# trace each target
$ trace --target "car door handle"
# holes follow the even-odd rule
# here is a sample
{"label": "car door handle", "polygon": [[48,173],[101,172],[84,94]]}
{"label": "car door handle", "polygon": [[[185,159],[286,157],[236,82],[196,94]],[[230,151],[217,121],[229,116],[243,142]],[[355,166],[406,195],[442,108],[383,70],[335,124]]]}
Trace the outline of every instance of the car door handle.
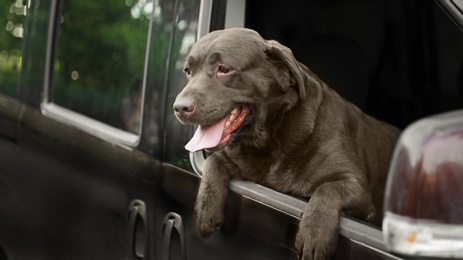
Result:
{"label": "car door handle", "polygon": [[147,256],[146,252],[147,248],[148,234],[147,216],[146,207],[144,202],[140,200],[133,200],[130,204],[128,212],[128,219],[129,223],[128,230],[128,235],[129,249],[128,253],[129,255],[128,259],[143,259]]}
{"label": "car door handle", "polygon": [[[184,230],[181,216],[179,214],[172,212],[168,212],[164,218],[162,230],[162,243],[161,260],[177,259],[186,260],[185,239]],[[179,243],[180,247],[180,250],[172,250],[172,246],[175,242]],[[179,235],[174,237],[180,241],[174,241],[173,238],[174,231]],[[176,254],[174,257],[174,253]]]}

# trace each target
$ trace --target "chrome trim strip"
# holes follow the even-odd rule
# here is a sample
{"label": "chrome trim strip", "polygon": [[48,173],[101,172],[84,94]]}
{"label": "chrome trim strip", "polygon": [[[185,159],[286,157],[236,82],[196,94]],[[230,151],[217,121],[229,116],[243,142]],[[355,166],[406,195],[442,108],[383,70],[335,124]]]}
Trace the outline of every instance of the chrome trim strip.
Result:
{"label": "chrome trim strip", "polygon": [[53,103],[48,103],[42,102],[41,106],[42,108],[42,113],[46,116],[62,123],[78,129],[104,140],[118,145],[128,149],[130,148],[125,146],[135,146],[139,140],[139,136],[108,125],[99,121]]}
{"label": "chrome trim strip", "polygon": [[[247,181],[232,179],[229,184],[230,190],[257,202],[268,206],[299,219],[301,218],[308,201],[285,194],[279,192],[261,185]],[[341,217],[340,224],[340,234],[359,243],[373,248],[376,250],[386,251],[381,230],[351,219],[345,217]],[[245,4],[247,0],[228,0],[227,5],[225,28],[234,27],[244,27]],[[209,26],[212,3],[212,0],[202,0],[200,12],[198,32],[198,39],[206,34],[209,30]],[[205,160],[203,153],[199,152],[189,153],[190,162],[196,174],[202,176],[202,168]]]}
{"label": "chrome trim strip", "polygon": [[49,94],[50,78],[50,72],[52,55],[53,41],[55,31],[54,28],[56,17],[56,13],[58,12],[57,7],[57,0],[51,0],[50,9],[50,15],[49,20],[47,40],[46,49],[45,70],[44,79],[44,84],[42,96],[42,103],[47,103],[49,102],[49,98],[50,92]]}
{"label": "chrome trim strip", "polygon": [[[307,204],[305,200],[281,193],[272,189],[262,186],[258,184],[246,181],[232,179],[229,184],[229,189],[250,199],[268,206],[299,219],[301,218]],[[343,216],[342,215],[340,222],[340,228],[339,233],[348,238],[382,251],[386,252],[386,247],[383,241],[382,231],[367,224],[362,223]]]}
{"label": "chrome trim strip", "polygon": [[289,195],[278,192],[274,190],[252,182],[232,179],[229,183],[229,189],[237,193],[247,197],[258,202],[279,210],[289,215],[291,215],[297,218],[301,218],[303,212],[307,202],[301,199],[296,198]]}
{"label": "chrome trim strip", "polygon": [[463,1],[459,0],[435,0],[435,1],[440,7],[459,28],[459,29],[463,31]]}
{"label": "chrome trim strip", "polygon": [[[241,195],[260,203],[268,206],[299,219],[301,218],[307,203],[305,200],[279,192],[274,190],[252,182],[241,180],[232,179],[229,183],[229,189]],[[348,238],[377,249],[386,252],[386,247],[383,240],[383,235],[381,230],[373,227],[368,224],[362,223],[343,216],[341,216],[339,233]],[[202,169],[205,159],[202,152],[197,152],[193,153],[190,153],[190,159],[192,166],[196,173],[200,176],[202,175]]]}
{"label": "chrome trim strip", "polygon": [[212,10],[213,0],[201,0],[200,7],[198,22],[197,40],[208,33],[209,33],[210,27],[210,23]]}
{"label": "chrome trim strip", "polygon": [[341,215],[340,225],[340,229],[339,233],[344,236],[353,240],[359,243],[366,245],[384,253],[388,251],[386,246],[383,240],[383,233],[380,229],[370,226],[372,224],[367,224],[342,216]]}
{"label": "chrome trim strip", "polygon": [[202,170],[205,159],[203,154],[200,150],[199,152],[189,152],[189,157],[191,165],[195,173],[199,175],[200,176],[202,176]]}
{"label": "chrome trim strip", "polygon": [[132,146],[136,146],[140,143],[142,134],[143,134],[144,128],[144,112],[145,110],[146,98],[147,80],[149,71],[148,71],[150,55],[151,47],[152,32],[153,28],[154,14],[154,6],[152,11],[151,11],[147,37],[146,42],[145,56],[143,72],[142,84],[141,103],[141,107],[139,113],[140,122],[139,129],[140,129],[138,134],[136,142],[134,142]]}
{"label": "chrome trim strip", "polygon": [[243,28],[245,25],[245,14],[246,0],[228,0],[227,2],[225,18],[225,23],[224,27],[227,28],[239,27]]}

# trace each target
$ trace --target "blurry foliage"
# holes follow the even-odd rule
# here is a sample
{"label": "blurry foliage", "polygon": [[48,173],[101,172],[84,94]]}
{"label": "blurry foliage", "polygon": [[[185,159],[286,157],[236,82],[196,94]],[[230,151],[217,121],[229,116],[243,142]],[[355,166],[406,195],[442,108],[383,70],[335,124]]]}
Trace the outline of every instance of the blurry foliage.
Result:
{"label": "blurry foliage", "polygon": [[23,31],[23,25],[25,24],[26,10],[21,1],[9,1],[0,1],[0,92],[8,95],[15,96],[18,77],[21,64],[21,51]]}
{"label": "blurry foliage", "polygon": [[[154,84],[162,84],[163,80],[161,74],[165,69],[172,30],[185,34],[191,28],[196,32],[196,21],[193,29],[186,20],[178,21],[173,27],[175,1],[143,0],[109,1],[74,0],[62,2],[57,41],[52,101],[69,108],[115,126],[121,126],[118,109],[122,98],[129,95],[131,91],[137,91],[134,87],[134,82],[141,82],[143,75],[148,30],[150,17],[153,12],[153,27],[152,32],[149,83]],[[186,0],[181,3],[179,9],[181,13],[191,11],[189,6],[196,6],[199,1],[195,0]],[[175,60],[182,42],[173,45],[172,58]],[[190,46],[194,41],[194,37],[189,37]]]}
{"label": "blurry foliage", "polygon": [[122,1],[109,1],[75,0],[73,1],[63,1],[62,5],[56,55],[53,100],[57,103],[100,120],[116,125],[118,124],[118,107],[121,99],[128,94],[133,83],[142,79],[150,12],[136,17],[132,17],[131,10],[139,6],[142,8],[153,3],[141,0],[142,4],[129,5]]}
{"label": "blurry foliage", "polygon": [[[104,122],[120,127],[119,108],[122,98],[130,94],[134,82],[140,82],[143,76],[149,21],[152,11],[154,15],[152,33],[147,95],[151,101],[147,105],[151,107],[144,111],[152,121],[146,122],[144,127],[150,129],[150,124],[156,124],[161,116],[158,111],[164,111],[163,103],[169,115],[174,97],[185,84],[185,79],[182,69],[184,59],[189,49],[196,39],[200,0],[179,0],[178,16],[174,16],[175,1],[167,0],[121,0],[117,1],[67,0],[60,3],[53,67],[51,101]],[[22,38],[13,36],[12,32],[5,29],[9,21],[22,28],[25,23],[25,16],[15,9],[10,9],[19,1],[0,2],[0,80],[0,92],[14,94],[20,67]],[[43,83],[45,61],[43,54],[45,49],[49,12],[49,5],[44,6],[42,1],[32,1],[30,17],[34,19],[33,25],[38,25],[27,32],[31,40],[25,43],[29,54],[23,59],[23,68],[26,72],[24,87],[27,96],[31,84],[35,85]],[[167,160],[183,168],[191,170],[191,165],[183,148],[166,144]],[[190,137],[190,133],[170,122],[167,127],[169,140],[181,137],[181,142]],[[3,50],[8,50],[8,62],[11,66],[3,66]],[[156,143],[157,131],[146,131]],[[169,85],[168,93],[161,92],[162,87],[167,81]],[[171,63],[166,67],[169,57]],[[165,102],[159,99],[168,98]],[[167,79],[166,68],[169,72]],[[161,97],[163,93],[168,97]]]}

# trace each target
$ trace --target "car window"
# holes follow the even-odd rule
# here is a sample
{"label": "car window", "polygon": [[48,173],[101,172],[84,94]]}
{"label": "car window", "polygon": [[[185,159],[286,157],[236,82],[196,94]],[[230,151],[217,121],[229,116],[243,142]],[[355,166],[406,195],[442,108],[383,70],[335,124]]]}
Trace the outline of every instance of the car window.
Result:
{"label": "car window", "polygon": [[12,96],[16,96],[16,89],[19,72],[21,64],[21,48],[24,31],[25,18],[27,13],[26,8],[22,3],[22,1],[13,1],[9,0],[0,2],[0,80],[0,92]]}
{"label": "car window", "polygon": [[178,4],[178,10],[176,28],[172,40],[172,48],[168,70],[169,71],[167,100],[169,115],[166,119],[165,125],[166,131],[166,140],[174,140],[177,145],[167,145],[164,149],[165,160],[177,166],[191,169],[189,162],[188,153],[185,153],[184,146],[195,132],[193,126],[181,126],[178,120],[174,118],[172,107],[176,96],[186,84],[186,78],[183,69],[183,65],[189,50],[196,40],[200,24],[203,24],[204,12],[203,17],[199,17],[200,1],[181,0]]}
{"label": "car window", "polygon": [[53,66],[54,71],[49,96],[49,101],[82,114],[132,133],[138,134],[140,130],[141,118],[143,71],[149,22],[153,7],[153,1],[139,1],[135,0],[117,1],[70,0],[61,2],[60,12],[57,18],[58,26],[56,40],[55,58]]}

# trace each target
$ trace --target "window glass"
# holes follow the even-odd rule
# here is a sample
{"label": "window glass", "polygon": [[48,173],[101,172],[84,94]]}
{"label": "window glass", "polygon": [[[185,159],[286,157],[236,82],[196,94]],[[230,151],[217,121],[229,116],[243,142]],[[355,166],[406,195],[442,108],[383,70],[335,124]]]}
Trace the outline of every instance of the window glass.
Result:
{"label": "window glass", "polygon": [[59,25],[55,55],[53,86],[50,98],[52,102],[106,123],[134,133],[139,133],[141,100],[142,96],[142,81],[149,21],[153,6],[152,0],[134,0],[116,1],[102,0],[98,1],[90,0],[71,0],[62,2],[61,11],[58,19]]}
{"label": "window glass", "polygon": [[21,64],[21,48],[24,30],[25,19],[27,12],[26,6],[22,5],[22,1],[9,1],[0,1],[0,83],[0,92],[11,96],[15,96],[18,77]]}
{"label": "window glass", "polygon": [[166,117],[165,128],[166,140],[169,140],[169,145],[164,146],[165,160],[177,166],[191,170],[189,158],[184,146],[193,135],[195,128],[192,126],[182,126],[173,114],[172,105],[177,95],[186,84],[187,82],[183,69],[183,65],[189,50],[196,40],[198,28],[200,0],[180,0],[178,4],[178,11],[174,33],[172,40],[172,50],[170,58],[169,70],[167,102],[168,106],[166,109],[169,116]]}
{"label": "window glass", "polygon": [[178,29],[174,25],[176,21],[178,6],[178,1],[166,0],[156,0],[154,3],[150,43],[150,54],[148,68],[146,87],[143,117],[143,134],[139,148],[145,152],[152,153],[157,157],[161,157],[161,144],[164,137],[161,132],[166,105],[165,104],[165,90],[167,82],[166,78],[168,73],[167,63],[170,61],[172,34]]}

